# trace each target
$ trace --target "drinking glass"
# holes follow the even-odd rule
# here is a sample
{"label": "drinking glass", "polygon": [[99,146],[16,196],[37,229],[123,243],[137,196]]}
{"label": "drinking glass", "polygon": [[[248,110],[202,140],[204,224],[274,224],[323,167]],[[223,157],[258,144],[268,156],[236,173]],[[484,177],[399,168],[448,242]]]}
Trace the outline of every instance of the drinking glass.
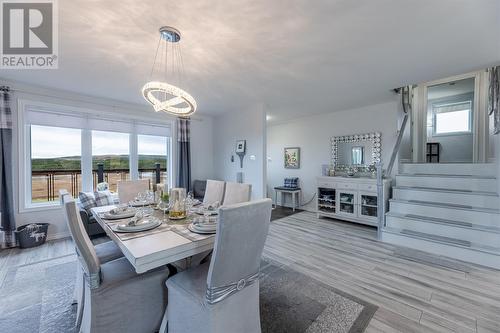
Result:
{"label": "drinking glass", "polygon": [[183,188],[172,188],[170,191],[170,200],[169,219],[183,219],[187,217],[186,210],[186,190]]}

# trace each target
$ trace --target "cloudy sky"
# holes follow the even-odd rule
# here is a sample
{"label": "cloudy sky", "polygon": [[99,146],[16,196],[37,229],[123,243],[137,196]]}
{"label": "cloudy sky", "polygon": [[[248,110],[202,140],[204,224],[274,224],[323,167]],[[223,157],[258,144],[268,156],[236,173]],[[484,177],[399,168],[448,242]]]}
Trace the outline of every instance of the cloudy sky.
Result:
{"label": "cloudy sky", "polygon": [[[31,125],[32,158],[51,158],[69,156],[77,156],[81,155],[81,130]],[[121,155],[129,153],[129,134],[111,132],[93,131],[92,144],[92,149],[93,155]],[[167,138],[158,136],[138,135],[138,151],[140,155],[167,155]]]}

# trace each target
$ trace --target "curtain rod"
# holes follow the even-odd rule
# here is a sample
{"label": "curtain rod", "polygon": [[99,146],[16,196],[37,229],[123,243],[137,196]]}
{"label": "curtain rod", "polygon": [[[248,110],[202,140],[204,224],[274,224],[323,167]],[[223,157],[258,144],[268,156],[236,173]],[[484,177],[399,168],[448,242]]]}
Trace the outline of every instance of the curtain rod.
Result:
{"label": "curtain rod", "polygon": [[[64,97],[53,95],[45,94],[34,91],[16,88],[12,88],[4,85],[0,87],[0,91],[6,91],[23,93],[35,95],[39,96],[69,101],[74,102],[85,103],[93,105],[109,107],[113,109],[124,109],[137,112],[142,110],[139,108],[133,108],[115,105],[114,104],[98,103],[79,99]],[[204,120],[198,117],[190,117],[191,120],[202,122]],[[176,119],[176,117],[172,116],[167,116],[171,119]],[[88,96],[91,97],[93,96]]]}

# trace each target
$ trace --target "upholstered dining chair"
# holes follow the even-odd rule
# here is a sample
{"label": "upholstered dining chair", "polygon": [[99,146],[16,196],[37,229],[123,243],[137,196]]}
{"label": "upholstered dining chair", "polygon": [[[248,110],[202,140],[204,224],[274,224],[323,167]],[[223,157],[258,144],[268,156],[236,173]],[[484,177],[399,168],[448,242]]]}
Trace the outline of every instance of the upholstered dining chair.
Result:
{"label": "upholstered dining chair", "polygon": [[259,271],[262,252],[269,228],[271,213],[271,199],[265,199],[256,201],[228,206],[220,208],[214,252],[211,262],[184,271],[167,280],[169,299],[166,315],[169,333],[199,332],[260,332],[259,291]]}
{"label": "upholstered dining chair", "polygon": [[251,184],[247,184],[230,182],[226,182],[223,204],[225,206],[240,203],[246,202],[250,201],[251,193]]}
{"label": "upholstered dining chair", "polygon": [[135,199],[138,193],[143,192],[149,190],[149,179],[141,179],[139,180],[118,181],[117,186],[117,190],[120,203],[127,203]]}
{"label": "upholstered dining chair", "polygon": [[65,197],[64,214],[72,235],[77,251],[77,257],[84,274],[84,295],[83,318],[79,331],[84,333],[117,332],[153,332],[159,329],[163,313],[167,301],[166,290],[163,286],[164,281],[168,278],[168,270],[164,268],[154,270],[141,274],[137,274],[126,258],[120,258],[105,263],[101,263],[89,238],[82,226],[75,201],[71,198]]}
{"label": "upholstered dining chair", "polygon": [[206,188],[204,197],[203,202],[203,204],[211,204],[215,202],[219,202],[219,204],[222,204],[222,202],[224,194],[225,182],[223,181],[211,180],[207,180]]}
{"label": "upholstered dining chair", "polygon": [[[93,246],[100,263],[104,263],[123,257],[123,253],[116,244],[112,241],[107,241]],[[73,299],[73,304],[77,304],[77,311],[76,324],[78,328],[80,325],[83,313],[83,299],[84,295],[83,280],[83,272],[80,266],[81,265],[77,265],[76,276],[76,280]],[[60,203],[64,208],[64,204],[72,199],[69,193],[64,189],[60,189],[59,192]],[[71,234],[73,240],[75,235]],[[71,230],[68,224],[68,228]]]}

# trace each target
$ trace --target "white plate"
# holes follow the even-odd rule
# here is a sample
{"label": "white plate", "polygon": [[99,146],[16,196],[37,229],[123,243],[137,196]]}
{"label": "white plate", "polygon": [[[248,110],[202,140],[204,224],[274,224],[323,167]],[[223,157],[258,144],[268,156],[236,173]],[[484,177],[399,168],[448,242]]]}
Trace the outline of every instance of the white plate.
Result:
{"label": "white plate", "polygon": [[161,225],[162,221],[155,219],[151,220],[147,219],[142,219],[144,220],[139,221],[139,223],[134,226],[128,226],[126,223],[115,226],[114,226],[113,230],[116,232],[137,232],[149,230],[153,229]]}
{"label": "white plate", "polygon": [[216,210],[209,210],[203,209],[199,209],[195,211],[195,213],[201,215],[205,215],[205,213],[208,213],[208,215],[218,215],[218,211]]}
{"label": "white plate", "polygon": [[118,214],[113,214],[109,212],[104,213],[104,215],[103,215],[105,219],[113,220],[118,219],[128,218],[132,217],[136,214],[136,210],[135,209],[132,209],[128,210]]}
{"label": "white plate", "polygon": [[192,232],[202,234],[215,234],[216,232],[216,230],[203,230],[197,229],[192,223],[188,225],[188,229]]}
{"label": "white plate", "polygon": [[155,202],[141,201],[131,201],[130,200],[129,205],[133,207],[138,207],[147,206],[152,204]]}
{"label": "white plate", "polygon": [[192,223],[194,227],[195,228],[201,230],[216,230],[217,225],[214,223]]}

